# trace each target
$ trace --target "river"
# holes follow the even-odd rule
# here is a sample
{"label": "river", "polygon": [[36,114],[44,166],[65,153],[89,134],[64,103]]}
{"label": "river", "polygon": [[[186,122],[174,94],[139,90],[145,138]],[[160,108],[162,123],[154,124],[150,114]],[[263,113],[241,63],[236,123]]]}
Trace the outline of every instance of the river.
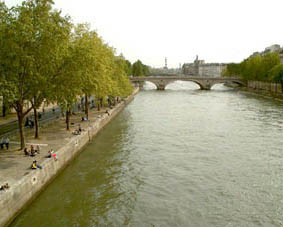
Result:
{"label": "river", "polygon": [[38,198],[25,209],[10,226],[28,227],[33,226],[47,227],[76,226],[170,226],[224,226],[228,227],[277,226],[283,226],[283,103],[259,96],[244,93],[216,84],[211,91],[199,91],[197,85],[190,82],[175,82],[162,91],[155,90],[151,84],[146,84],[145,90],[140,92],[118,117],[105,127],[75,160],[43,191]]}

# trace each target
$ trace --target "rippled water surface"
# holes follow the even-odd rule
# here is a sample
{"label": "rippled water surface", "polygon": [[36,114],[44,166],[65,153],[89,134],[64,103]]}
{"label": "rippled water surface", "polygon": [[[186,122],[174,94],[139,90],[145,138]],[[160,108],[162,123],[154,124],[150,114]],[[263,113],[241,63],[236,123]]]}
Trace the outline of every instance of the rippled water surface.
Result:
{"label": "rippled water surface", "polygon": [[57,226],[198,226],[202,227],[211,226],[283,226],[283,103],[253,95],[245,94],[219,85],[210,91],[200,91],[196,85],[188,82],[176,82],[167,87],[165,91],[153,90],[148,83],[146,89],[138,94],[133,102],[93,140],[85,150],[72,163],[10,226]]}

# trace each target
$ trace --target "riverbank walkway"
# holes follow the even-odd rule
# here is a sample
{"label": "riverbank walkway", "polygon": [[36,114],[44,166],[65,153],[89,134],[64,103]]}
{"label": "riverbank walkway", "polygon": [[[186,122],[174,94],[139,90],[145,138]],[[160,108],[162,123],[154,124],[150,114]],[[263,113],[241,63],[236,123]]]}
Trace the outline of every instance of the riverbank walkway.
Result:
{"label": "riverbank walkway", "polygon": [[[7,183],[11,186],[16,182],[20,180],[23,176],[27,174],[31,171],[41,171],[39,170],[31,170],[30,166],[34,160],[37,160],[38,164],[45,160],[49,150],[53,149],[55,152],[65,145],[67,141],[76,136],[72,134],[80,125],[82,129],[87,128],[88,124],[95,122],[99,118],[104,114],[107,115],[106,110],[107,108],[102,108],[101,111],[91,110],[89,112],[89,121],[81,121],[82,116],[84,116],[84,112],[78,112],[74,115],[72,115],[70,122],[71,122],[69,131],[66,130],[65,118],[60,118],[56,120],[44,128],[40,128],[40,139],[34,139],[34,130],[31,130],[26,133],[26,144],[43,144],[40,147],[40,154],[38,154],[34,157],[24,155],[24,152],[19,150],[19,146],[20,142],[19,136],[11,137],[9,150],[0,150],[0,186]],[[0,191],[0,196],[1,198],[1,193],[5,193],[5,191]],[[27,145],[28,150],[31,145]]]}
{"label": "riverbank walkway", "polygon": [[3,117],[1,115],[0,120],[0,126],[3,125],[11,123],[17,121],[17,117],[16,113],[9,113],[7,116]]}
{"label": "riverbank walkway", "polygon": [[[0,117],[0,137],[8,137],[16,135],[18,132],[18,121],[16,113],[9,113],[4,117]],[[41,107],[38,111],[39,114],[40,112],[39,123],[41,125],[48,123],[61,115],[61,111],[60,107],[52,105],[50,107],[46,107],[44,113]],[[31,120],[33,120],[33,111],[32,111],[25,117],[27,117]],[[27,130],[31,128],[25,125],[25,130]]]}

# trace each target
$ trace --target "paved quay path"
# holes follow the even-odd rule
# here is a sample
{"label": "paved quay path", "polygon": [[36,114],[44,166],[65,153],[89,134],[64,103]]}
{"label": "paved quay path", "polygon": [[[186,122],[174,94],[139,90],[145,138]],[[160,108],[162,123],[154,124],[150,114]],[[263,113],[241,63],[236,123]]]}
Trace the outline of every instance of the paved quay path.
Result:
{"label": "paved quay path", "polygon": [[[20,180],[23,176],[28,174],[31,171],[41,171],[39,170],[31,170],[30,167],[33,161],[33,160],[37,160],[39,165],[43,161],[45,160],[49,150],[53,149],[56,153],[56,151],[63,146],[72,138],[77,136],[72,134],[72,132],[77,129],[80,123],[82,129],[87,128],[88,124],[94,122],[101,116],[105,114],[106,108],[102,108],[99,112],[93,110],[89,111],[89,121],[82,122],[81,118],[85,113],[77,113],[71,117],[70,122],[70,131],[66,130],[65,118],[61,118],[58,120],[56,120],[45,128],[40,128],[40,139],[33,139],[33,130],[26,134],[26,144],[41,144],[40,149],[40,154],[37,154],[35,157],[25,156],[23,151],[19,149],[19,136],[10,138],[11,143],[8,151],[5,149],[0,151],[0,186],[6,183],[8,183],[12,188],[14,183]],[[27,145],[27,148],[30,149],[30,145]],[[0,191],[0,193],[5,193],[5,191]],[[60,156],[57,158],[60,159]]]}

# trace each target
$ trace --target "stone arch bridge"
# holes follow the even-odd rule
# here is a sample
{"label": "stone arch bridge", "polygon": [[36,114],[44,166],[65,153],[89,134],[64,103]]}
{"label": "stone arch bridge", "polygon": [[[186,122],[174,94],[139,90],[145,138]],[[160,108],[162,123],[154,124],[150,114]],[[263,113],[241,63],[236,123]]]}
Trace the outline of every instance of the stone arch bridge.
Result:
{"label": "stone arch bridge", "polygon": [[240,86],[245,86],[245,84],[241,79],[237,78],[214,77],[203,77],[195,76],[175,75],[163,75],[161,76],[156,76],[136,77],[132,77],[131,79],[132,83],[136,86],[143,87],[144,83],[144,82],[148,81],[155,84],[158,90],[164,90],[167,85],[173,82],[178,81],[190,81],[195,83],[199,85],[201,90],[210,90],[213,85],[218,84],[225,83],[227,84],[232,83],[237,84]]}

